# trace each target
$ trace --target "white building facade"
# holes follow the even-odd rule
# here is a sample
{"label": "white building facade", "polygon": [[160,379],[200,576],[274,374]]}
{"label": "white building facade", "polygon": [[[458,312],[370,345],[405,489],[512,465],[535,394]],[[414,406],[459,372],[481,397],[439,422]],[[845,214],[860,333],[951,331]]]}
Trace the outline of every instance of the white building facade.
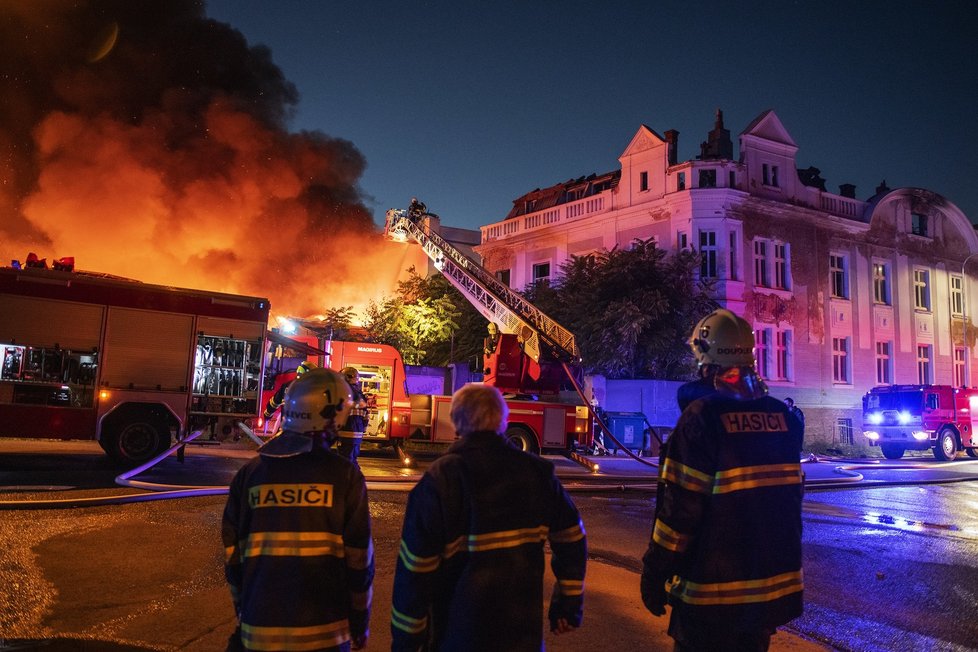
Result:
{"label": "white building facade", "polygon": [[827,192],[817,169],[796,169],[797,146],[773,110],[758,116],[740,135],[737,159],[720,113],[699,158],[677,162],[678,132],[668,130],[663,137],[643,124],[619,158],[620,170],[576,179],[522,196],[505,220],[481,227],[481,243],[477,248],[484,266],[517,290],[537,279],[556,277],[565,260],[652,237],[664,249],[694,248],[701,254],[700,276],[713,280],[716,300],[754,324],[758,367],[775,397],[792,397],[806,412],[807,438],[838,443],[861,443],[861,400],[864,393],[877,384],[920,384],[973,385],[976,369],[974,316],[978,310],[973,274],[978,274],[978,237],[968,218],[948,200],[926,189],[879,187],[867,201],[857,200],[854,186],[842,185],[838,194]]}

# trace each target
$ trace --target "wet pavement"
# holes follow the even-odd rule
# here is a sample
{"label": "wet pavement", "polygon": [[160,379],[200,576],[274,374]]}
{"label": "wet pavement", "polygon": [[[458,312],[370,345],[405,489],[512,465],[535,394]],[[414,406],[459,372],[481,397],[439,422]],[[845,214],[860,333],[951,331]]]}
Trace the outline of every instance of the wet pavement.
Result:
{"label": "wet pavement", "polygon": [[[223,496],[213,496],[81,509],[17,509],[0,511],[0,582],[8,589],[0,594],[0,649],[77,650],[220,650],[234,625],[222,572],[218,529]],[[960,482],[978,475],[978,462],[965,459],[951,464],[918,458],[891,462],[822,459],[804,463],[808,488],[805,506],[806,614],[775,638],[773,650],[843,649],[864,651],[915,649],[969,650],[970,631],[952,618],[936,619],[929,606],[957,614],[973,612],[978,516],[965,520],[952,515],[962,508],[978,514],[973,484]],[[547,647],[554,650],[671,649],[664,618],[650,618],[636,597],[640,559],[648,539],[656,466],[620,456],[588,458],[600,466],[597,474],[563,457],[549,456],[578,503],[589,532],[591,554],[585,627],[567,637],[548,637]],[[114,485],[118,472],[94,443],[0,440],[0,502],[147,494]],[[371,651],[389,648],[388,628],[390,588],[405,494],[433,455],[418,454],[418,468],[406,469],[391,452],[367,451],[361,463],[370,481],[378,566]],[[189,446],[182,464],[174,455],[136,478],[149,484],[223,487],[255,449],[247,441],[234,444]],[[951,480],[951,485],[926,485]]]}

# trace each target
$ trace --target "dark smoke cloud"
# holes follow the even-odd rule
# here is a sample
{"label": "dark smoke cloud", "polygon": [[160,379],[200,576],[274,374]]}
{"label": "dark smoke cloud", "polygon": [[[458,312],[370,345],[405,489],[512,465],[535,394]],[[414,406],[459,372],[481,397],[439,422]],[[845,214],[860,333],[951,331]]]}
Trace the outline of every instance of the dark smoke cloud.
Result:
{"label": "dark smoke cloud", "polygon": [[[322,311],[325,306],[359,304],[389,289],[404,255],[380,241],[358,185],[366,163],[361,153],[347,141],[318,132],[290,133],[288,123],[299,94],[274,63],[267,47],[249,45],[239,31],[206,17],[203,3],[190,0],[2,0],[0,14],[0,256],[23,259],[29,249],[50,258],[74,254],[79,268],[114,273],[149,281],[268,296],[278,311],[303,315]],[[373,253],[376,259],[355,260],[350,252]]]}

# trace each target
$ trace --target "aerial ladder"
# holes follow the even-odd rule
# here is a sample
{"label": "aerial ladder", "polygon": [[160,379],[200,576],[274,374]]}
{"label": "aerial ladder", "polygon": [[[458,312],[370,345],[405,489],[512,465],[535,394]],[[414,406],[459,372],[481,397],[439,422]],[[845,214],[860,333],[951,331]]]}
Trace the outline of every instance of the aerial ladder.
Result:
{"label": "aerial ladder", "polygon": [[[590,417],[604,435],[613,441],[631,457],[646,463],[618,441],[586,396],[573,367],[581,362],[580,353],[573,334],[505,284],[478,263],[429,228],[428,214],[392,208],[386,212],[385,234],[394,241],[407,242],[410,238],[417,242],[434,265],[461,294],[491,323],[502,333],[514,335],[519,339],[525,354],[538,364],[542,361],[554,361],[560,364],[574,389],[590,413]],[[572,452],[567,455],[589,469],[596,466]],[[594,444],[607,452],[599,441]]]}

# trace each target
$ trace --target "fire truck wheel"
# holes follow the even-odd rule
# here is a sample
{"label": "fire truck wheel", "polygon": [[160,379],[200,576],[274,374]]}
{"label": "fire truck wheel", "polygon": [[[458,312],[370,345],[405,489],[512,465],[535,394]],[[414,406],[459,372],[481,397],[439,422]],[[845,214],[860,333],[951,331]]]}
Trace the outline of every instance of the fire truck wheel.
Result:
{"label": "fire truck wheel", "polygon": [[978,458],[978,448],[967,448],[966,451],[967,455],[972,458]]}
{"label": "fire truck wheel", "polygon": [[943,461],[954,460],[957,450],[957,440],[955,432],[949,428],[945,428],[938,433],[937,444],[934,448],[934,454],[937,459]]}
{"label": "fire truck wheel", "polygon": [[106,448],[109,455],[119,463],[134,465],[145,462],[167,449],[169,445],[169,431],[166,425],[149,415],[135,413],[127,418],[116,423],[107,434]]}
{"label": "fire truck wheel", "polygon": [[905,451],[904,447],[898,444],[885,443],[881,445],[882,452],[885,458],[893,460],[902,458]]}
{"label": "fire truck wheel", "polygon": [[531,453],[539,453],[535,436],[529,430],[524,427],[515,425],[508,426],[504,436],[507,442],[516,449]]}

